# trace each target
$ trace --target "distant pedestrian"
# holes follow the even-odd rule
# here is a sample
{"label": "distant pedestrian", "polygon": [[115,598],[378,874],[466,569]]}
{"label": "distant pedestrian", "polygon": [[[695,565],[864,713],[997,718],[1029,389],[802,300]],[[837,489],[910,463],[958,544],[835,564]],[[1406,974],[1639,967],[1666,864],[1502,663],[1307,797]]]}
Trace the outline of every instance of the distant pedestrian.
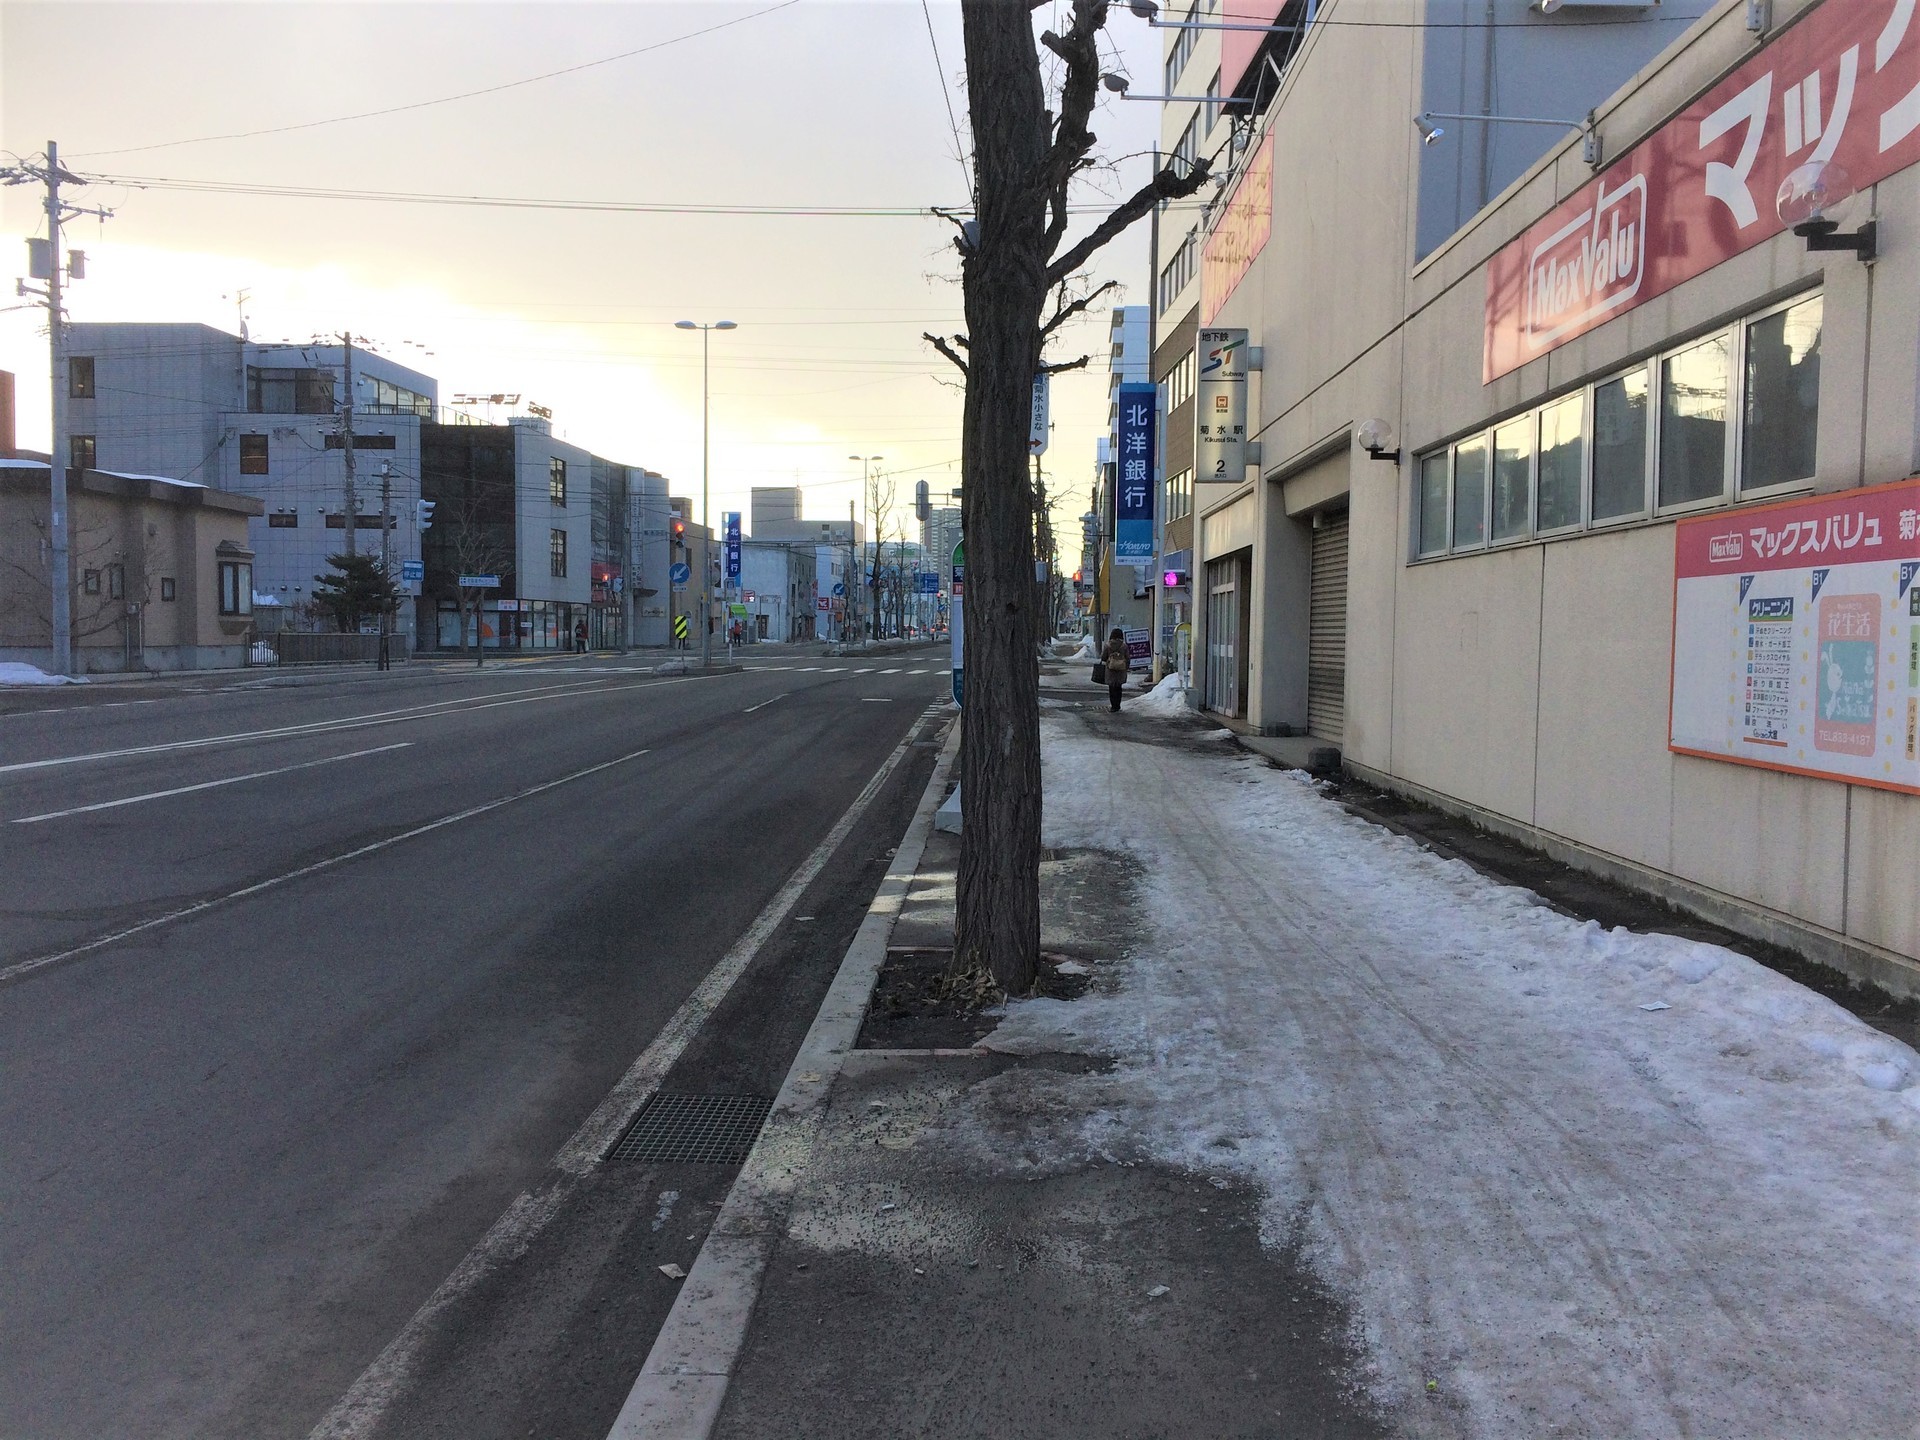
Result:
{"label": "distant pedestrian", "polygon": [[573,633],[575,653],[583,655],[587,652],[588,644],[588,627],[585,619],[576,622]]}
{"label": "distant pedestrian", "polygon": [[1130,655],[1123,631],[1115,627],[1102,654],[1112,712],[1120,712],[1122,690],[1130,670]]}

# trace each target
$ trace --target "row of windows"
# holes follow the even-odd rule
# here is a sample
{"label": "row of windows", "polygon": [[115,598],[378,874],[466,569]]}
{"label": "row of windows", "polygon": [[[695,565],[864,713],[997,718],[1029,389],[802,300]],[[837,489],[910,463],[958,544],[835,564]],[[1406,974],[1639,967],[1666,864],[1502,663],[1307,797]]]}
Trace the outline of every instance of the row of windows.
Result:
{"label": "row of windows", "polygon": [[359,407],[372,413],[414,415],[431,420],[433,415],[433,403],[429,397],[375,376],[360,378],[360,389],[372,397],[370,402],[356,401]]}
{"label": "row of windows", "polygon": [[1194,276],[1198,255],[1197,230],[1190,230],[1167,265],[1163,267],[1158,280],[1157,305],[1161,313],[1169,309]]}
{"label": "row of windows", "polygon": [[[85,569],[82,578],[82,588],[85,595],[96,596],[102,595],[103,583],[107,599],[124,600],[126,587],[124,566],[115,562],[105,567],[104,572],[99,569]],[[177,600],[177,585],[174,577],[162,576],[159,580],[159,600],[168,604]]]}
{"label": "row of windows", "polygon": [[1191,467],[1169,477],[1166,481],[1166,502],[1165,515],[1167,520],[1176,520],[1192,513],[1193,505],[1193,473]]}
{"label": "row of windows", "polygon": [[1415,554],[1432,556],[1640,518],[1669,509],[1718,503],[1804,484],[1813,478],[1817,435],[1822,297],[1817,294],[1775,307],[1418,458],[1415,481]]}
{"label": "row of windows", "polygon": [[1161,406],[1163,414],[1170,414],[1193,397],[1197,371],[1196,352],[1189,350],[1161,382]]}
{"label": "row of windows", "polygon": [[335,373],[329,369],[260,367],[247,366],[247,410],[252,413],[273,414],[332,414],[335,410]]}
{"label": "row of windows", "polygon": [[[1192,28],[1181,28],[1176,33],[1172,46],[1164,62],[1164,94],[1176,94],[1179,79],[1197,44],[1200,31]],[[1184,25],[1191,26],[1198,16],[1200,0],[1193,0],[1186,13]]]}

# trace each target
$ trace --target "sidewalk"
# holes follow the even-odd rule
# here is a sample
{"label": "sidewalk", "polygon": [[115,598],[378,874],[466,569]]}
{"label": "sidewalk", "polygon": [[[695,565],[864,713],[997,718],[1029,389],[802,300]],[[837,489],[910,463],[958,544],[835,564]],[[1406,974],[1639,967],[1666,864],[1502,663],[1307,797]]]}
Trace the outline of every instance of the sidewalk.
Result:
{"label": "sidewalk", "polygon": [[[720,1436],[1585,1436],[1892,1437],[1916,1433],[1913,1344],[1920,1331],[1920,1057],[1827,1001],[1728,949],[1581,923],[1340,810],[1303,778],[1246,755],[1202,721],[1107,713],[1099,706],[1058,703],[1045,713],[1047,948],[1092,974],[1080,999],[1017,1001],[989,1035],[927,1036],[916,1050],[854,1050],[833,1082],[808,1155],[783,1157],[791,1202],[771,1223],[767,1267],[711,1433]],[[954,838],[929,837],[890,943],[897,949],[950,943]]]}

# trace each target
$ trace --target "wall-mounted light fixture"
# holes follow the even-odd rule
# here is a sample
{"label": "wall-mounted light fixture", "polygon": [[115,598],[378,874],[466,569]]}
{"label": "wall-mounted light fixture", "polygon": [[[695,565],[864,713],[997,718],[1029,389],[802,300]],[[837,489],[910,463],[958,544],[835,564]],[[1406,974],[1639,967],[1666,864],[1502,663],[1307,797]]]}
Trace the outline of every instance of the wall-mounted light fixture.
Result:
{"label": "wall-mounted light fixture", "polygon": [[1356,437],[1360,446],[1371,459],[1388,461],[1397,465],[1401,458],[1400,449],[1394,448],[1394,433],[1392,425],[1384,419],[1375,417],[1358,426]]}
{"label": "wall-mounted light fixture", "polygon": [[1129,79],[1117,74],[1105,74],[1100,78],[1104,87],[1124,99],[1155,102],[1189,102],[1221,107],[1240,106],[1252,106],[1252,99],[1212,95],[1133,95],[1129,93]]}
{"label": "wall-mounted light fixture", "polygon": [[1857,193],[1850,176],[1843,167],[1830,161],[1814,160],[1798,166],[1783,179],[1776,194],[1776,211],[1782,223],[1803,239],[1809,252],[1850,252],[1863,262],[1872,262],[1877,256],[1877,220],[1869,219],[1856,230],[1841,233],[1840,226],[1850,212]]}
{"label": "wall-mounted light fixture", "polygon": [[1603,163],[1604,150],[1595,115],[1591,112],[1582,120],[1565,120],[1556,118],[1474,114],[1427,111],[1413,118],[1425,144],[1432,145],[1447,133],[1436,121],[1447,120],[1466,123],[1541,125],[1581,131],[1583,139],[1582,151],[1584,163],[1596,169]]}

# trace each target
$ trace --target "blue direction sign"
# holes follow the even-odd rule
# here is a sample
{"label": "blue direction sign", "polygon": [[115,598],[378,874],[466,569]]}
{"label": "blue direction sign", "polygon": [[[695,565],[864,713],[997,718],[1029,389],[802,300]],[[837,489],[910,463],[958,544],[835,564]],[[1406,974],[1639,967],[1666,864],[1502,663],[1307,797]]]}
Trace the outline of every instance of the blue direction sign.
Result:
{"label": "blue direction sign", "polygon": [[691,565],[686,562],[676,562],[671,565],[670,572],[671,583],[677,587],[682,587],[689,582],[691,574]]}
{"label": "blue direction sign", "polygon": [[401,578],[403,584],[412,584],[424,582],[424,564],[423,560],[403,559],[401,563]]}

